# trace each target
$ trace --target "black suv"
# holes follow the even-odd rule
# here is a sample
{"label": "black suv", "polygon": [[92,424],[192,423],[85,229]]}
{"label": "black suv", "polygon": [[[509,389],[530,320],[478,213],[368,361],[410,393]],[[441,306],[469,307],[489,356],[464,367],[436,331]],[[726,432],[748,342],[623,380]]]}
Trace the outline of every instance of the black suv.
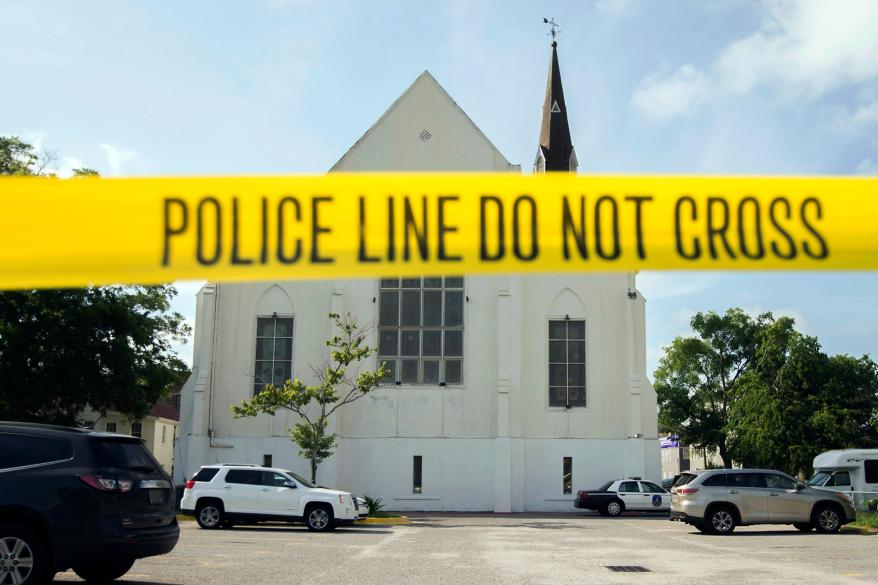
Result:
{"label": "black suv", "polygon": [[174,509],[175,501],[171,480],[139,439],[129,436],[56,426],[0,421],[0,585],[36,585],[50,581],[56,572],[71,568],[85,581],[100,582],[113,580],[125,574],[136,559],[170,552],[178,542],[179,530]]}

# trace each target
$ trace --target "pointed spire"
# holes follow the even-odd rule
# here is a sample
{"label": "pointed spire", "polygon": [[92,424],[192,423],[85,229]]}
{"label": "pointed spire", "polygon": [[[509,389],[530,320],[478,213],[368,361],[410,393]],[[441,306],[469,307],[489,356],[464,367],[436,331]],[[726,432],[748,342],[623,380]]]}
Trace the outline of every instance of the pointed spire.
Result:
{"label": "pointed spire", "polygon": [[544,103],[542,111],[542,120],[539,144],[539,149],[535,163],[535,172],[558,171],[575,172],[578,166],[571,138],[557,52],[557,43],[553,34],[552,51],[552,59],[549,69]]}

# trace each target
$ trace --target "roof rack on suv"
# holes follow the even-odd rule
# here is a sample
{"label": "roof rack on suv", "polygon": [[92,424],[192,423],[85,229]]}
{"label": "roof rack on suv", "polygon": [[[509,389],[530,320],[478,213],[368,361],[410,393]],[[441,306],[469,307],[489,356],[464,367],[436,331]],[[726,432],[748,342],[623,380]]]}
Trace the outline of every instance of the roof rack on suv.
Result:
{"label": "roof rack on suv", "polygon": [[252,467],[264,467],[262,466],[257,464],[245,463],[220,463],[219,466],[231,466]]}

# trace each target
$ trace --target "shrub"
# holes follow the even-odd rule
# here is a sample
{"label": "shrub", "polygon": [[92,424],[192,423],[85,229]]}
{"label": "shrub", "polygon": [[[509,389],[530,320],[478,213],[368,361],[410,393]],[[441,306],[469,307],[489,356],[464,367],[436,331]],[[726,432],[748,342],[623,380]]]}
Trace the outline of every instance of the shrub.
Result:
{"label": "shrub", "polygon": [[381,511],[384,506],[383,500],[381,498],[364,495],[363,498],[365,500],[369,516],[373,515]]}

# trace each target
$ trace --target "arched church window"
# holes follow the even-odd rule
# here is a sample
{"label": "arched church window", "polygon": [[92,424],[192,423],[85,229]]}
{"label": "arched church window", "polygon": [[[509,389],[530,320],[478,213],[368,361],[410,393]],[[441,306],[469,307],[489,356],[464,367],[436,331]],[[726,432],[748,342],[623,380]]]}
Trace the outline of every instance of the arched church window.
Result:
{"label": "arched church window", "polygon": [[464,281],[462,277],[410,277],[406,278],[384,278],[380,280],[379,307],[379,363],[385,363],[391,370],[390,383],[413,384],[459,384],[463,383]]}
{"label": "arched church window", "polygon": [[553,407],[586,407],[585,360],[585,320],[567,319],[549,320],[549,405]]}
{"label": "arched church window", "polygon": [[269,384],[276,386],[281,386],[291,378],[292,366],[293,317],[283,317],[275,315],[268,317],[257,317],[256,345],[254,375],[254,393],[260,392]]}

